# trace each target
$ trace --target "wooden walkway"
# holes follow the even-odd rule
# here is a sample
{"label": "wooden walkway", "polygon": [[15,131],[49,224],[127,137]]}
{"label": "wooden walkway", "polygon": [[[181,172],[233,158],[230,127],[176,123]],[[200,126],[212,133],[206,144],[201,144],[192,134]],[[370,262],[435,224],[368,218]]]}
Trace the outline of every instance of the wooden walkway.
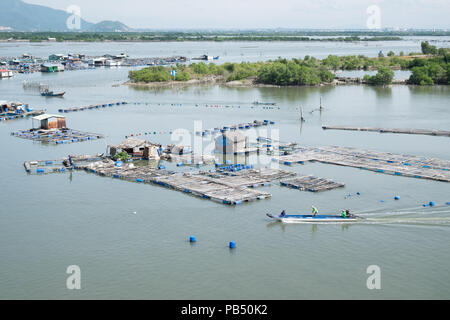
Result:
{"label": "wooden walkway", "polygon": [[315,161],[325,163],[353,167],[365,170],[394,175],[434,180],[439,181],[450,182],[450,161],[446,160],[409,155],[396,154],[390,153],[335,146],[330,147],[312,148],[301,148],[299,152],[289,155],[282,156],[273,159],[285,165],[291,165],[295,163],[302,164]]}
{"label": "wooden walkway", "polygon": [[321,129],[328,130],[337,130],[360,131],[374,132],[385,133],[409,134],[429,135],[434,136],[443,136],[450,137],[450,131],[444,130],[440,130],[418,129],[412,129],[390,128],[364,127],[360,127],[338,126],[334,126],[324,125]]}

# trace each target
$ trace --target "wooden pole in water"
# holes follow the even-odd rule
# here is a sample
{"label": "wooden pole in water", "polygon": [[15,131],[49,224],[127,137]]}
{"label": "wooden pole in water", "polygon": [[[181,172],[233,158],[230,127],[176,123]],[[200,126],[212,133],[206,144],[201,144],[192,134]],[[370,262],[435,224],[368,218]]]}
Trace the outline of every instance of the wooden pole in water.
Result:
{"label": "wooden pole in water", "polygon": [[304,122],[305,121],[303,112],[303,108],[301,105],[300,109],[301,121]]}

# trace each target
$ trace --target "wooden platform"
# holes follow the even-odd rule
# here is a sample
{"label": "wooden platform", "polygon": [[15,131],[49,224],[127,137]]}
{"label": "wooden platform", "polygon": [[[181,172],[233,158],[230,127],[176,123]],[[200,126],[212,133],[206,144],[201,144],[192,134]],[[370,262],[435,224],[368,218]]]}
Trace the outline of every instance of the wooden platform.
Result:
{"label": "wooden platform", "polygon": [[301,148],[299,152],[293,154],[281,156],[273,159],[285,165],[302,164],[315,161],[325,163],[352,167],[387,174],[410,177],[427,179],[439,181],[450,182],[450,160],[445,160],[409,155],[396,154],[387,152],[382,152],[335,146],[330,147],[312,148]]}
{"label": "wooden platform", "polygon": [[417,129],[411,129],[391,128],[387,128],[365,127],[360,127],[338,126],[333,126],[325,125],[321,127],[325,130],[337,130],[360,131],[374,132],[385,133],[409,134],[429,135],[434,136],[443,136],[450,137],[450,131],[444,130]]}
{"label": "wooden platform", "polygon": [[251,201],[270,198],[271,194],[267,192],[256,190],[256,187],[269,185],[272,181],[295,176],[295,173],[276,169],[244,169],[237,172],[212,172],[202,171],[185,173],[158,169],[157,161],[151,165],[139,166],[132,163],[125,163],[119,168],[113,160],[99,156],[71,156],[73,165],[69,166],[69,159],[24,162],[24,166],[29,174],[41,174],[67,171],[72,169],[81,170],[101,176],[141,183],[157,185],[221,203],[231,205],[236,205]]}
{"label": "wooden platform", "polygon": [[330,190],[341,187],[344,187],[345,183],[336,182],[332,180],[311,176],[313,175],[308,175],[280,181],[281,185],[302,191],[306,191],[315,192]]}

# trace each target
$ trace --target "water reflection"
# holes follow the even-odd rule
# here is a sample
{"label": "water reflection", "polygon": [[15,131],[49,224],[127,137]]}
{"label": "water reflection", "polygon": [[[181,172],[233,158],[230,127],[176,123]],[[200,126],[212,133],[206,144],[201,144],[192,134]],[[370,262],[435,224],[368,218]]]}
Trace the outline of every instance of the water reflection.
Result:
{"label": "water reflection", "polygon": [[375,86],[371,87],[375,93],[377,100],[387,99],[391,99],[392,95],[392,86]]}

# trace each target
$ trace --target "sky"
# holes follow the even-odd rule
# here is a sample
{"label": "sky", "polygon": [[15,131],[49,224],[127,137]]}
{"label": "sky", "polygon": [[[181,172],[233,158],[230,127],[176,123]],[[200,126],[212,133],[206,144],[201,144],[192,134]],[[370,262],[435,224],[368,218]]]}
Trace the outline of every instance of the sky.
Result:
{"label": "sky", "polygon": [[446,29],[450,30],[450,0],[94,0],[23,0],[27,3],[38,4],[64,10],[71,5],[77,5],[81,10],[81,18],[94,23],[104,20],[118,20],[133,28],[170,29],[253,29],[257,28],[338,29],[357,29],[378,27],[385,28]]}

